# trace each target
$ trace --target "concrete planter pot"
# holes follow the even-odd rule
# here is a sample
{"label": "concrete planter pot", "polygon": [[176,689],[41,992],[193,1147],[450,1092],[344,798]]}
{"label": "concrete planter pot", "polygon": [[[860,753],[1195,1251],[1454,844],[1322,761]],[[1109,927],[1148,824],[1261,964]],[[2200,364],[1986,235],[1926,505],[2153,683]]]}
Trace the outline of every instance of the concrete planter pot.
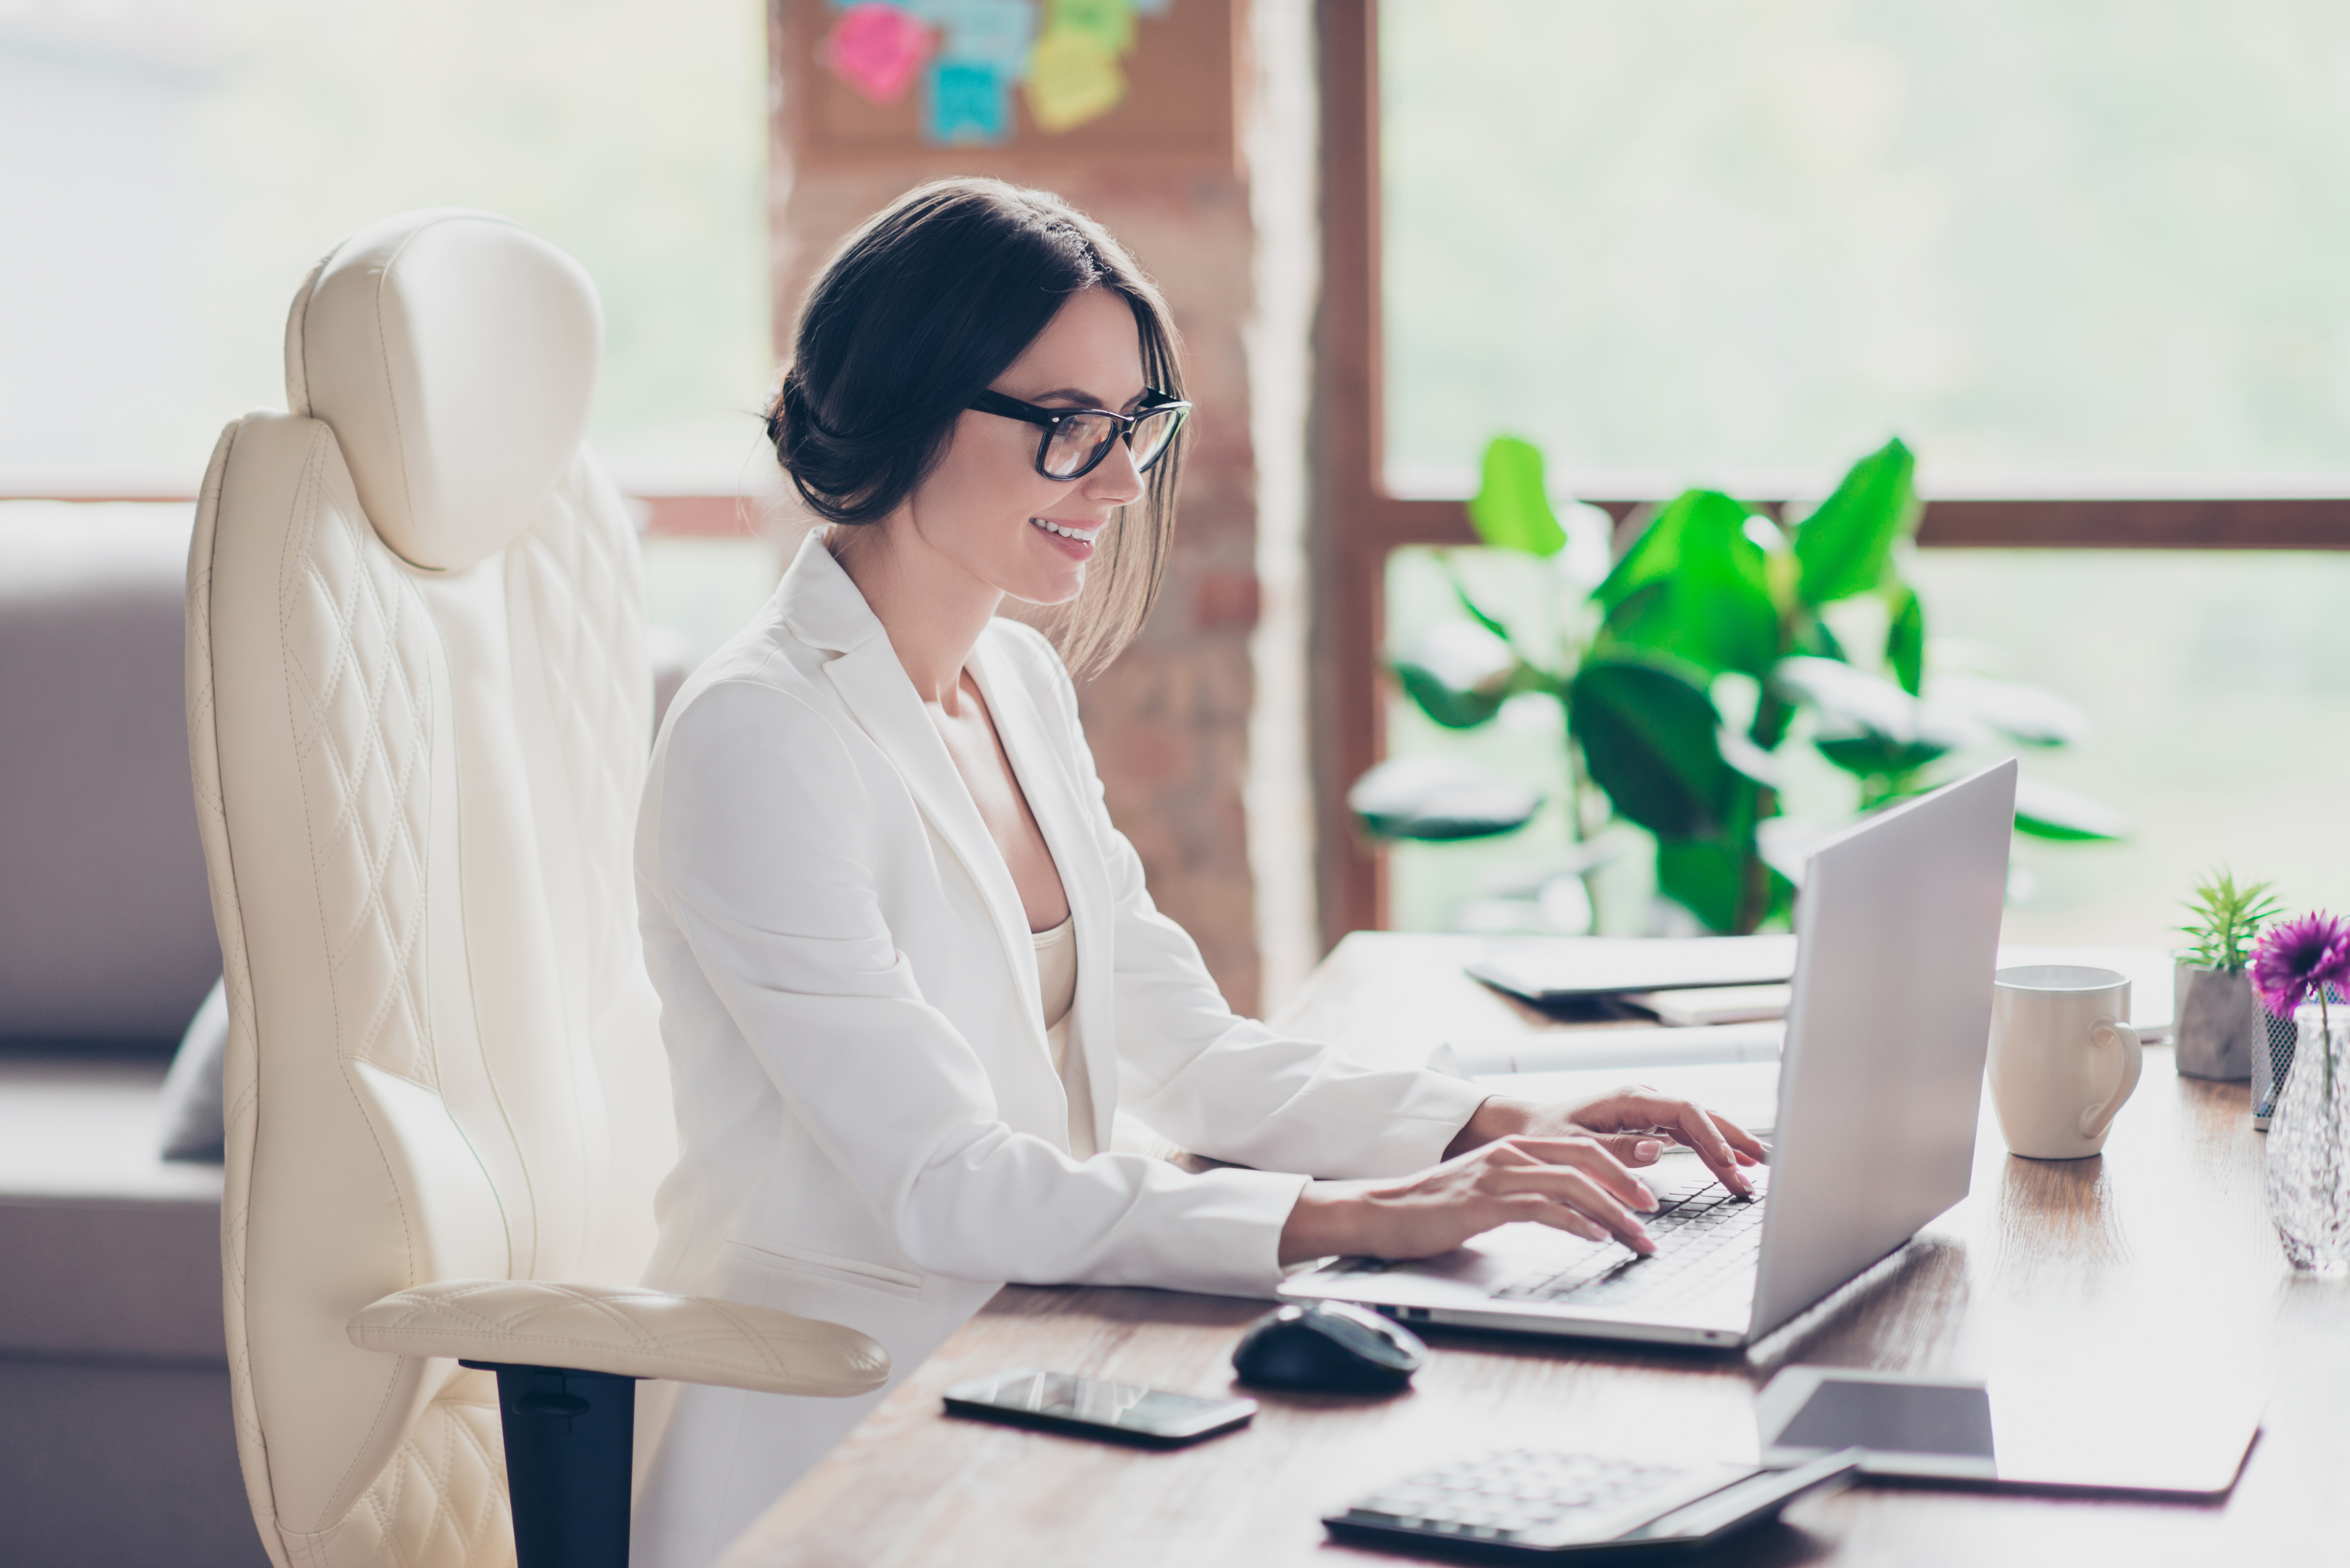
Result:
{"label": "concrete planter pot", "polygon": [[2267,1052],[2265,1021],[2246,973],[2210,970],[2182,961],[2176,966],[2174,1028],[2178,1073],[2204,1079],[2240,1081],[2251,1077],[2255,1054]]}

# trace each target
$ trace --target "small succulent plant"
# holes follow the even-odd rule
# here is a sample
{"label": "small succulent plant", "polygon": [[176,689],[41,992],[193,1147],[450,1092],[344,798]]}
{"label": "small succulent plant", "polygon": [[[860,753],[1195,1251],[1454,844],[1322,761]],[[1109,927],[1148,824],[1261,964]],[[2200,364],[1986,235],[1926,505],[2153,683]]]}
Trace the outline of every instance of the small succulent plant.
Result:
{"label": "small succulent plant", "polygon": [[2224,866],[2206,875],[2195,887],[2186,907],[2190,921],[2175,929],[2189,939],[2189,953],[2198,967],[2231,974],[2242,973],[2251,961],[2252,947],[2262,929],[2282,914],[2283,906],[2273,893],[2273,884],[2263,881],[2239,885]]}

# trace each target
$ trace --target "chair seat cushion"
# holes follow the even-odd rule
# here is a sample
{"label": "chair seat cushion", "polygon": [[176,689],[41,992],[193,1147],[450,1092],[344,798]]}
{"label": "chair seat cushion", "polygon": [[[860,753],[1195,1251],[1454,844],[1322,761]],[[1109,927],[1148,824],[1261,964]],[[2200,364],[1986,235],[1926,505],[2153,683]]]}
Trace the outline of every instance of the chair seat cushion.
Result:
{"label": "chair seat cushion", "polygon": [[157,1124],[164,1062],[118,1057],[0,1055],[0,1355],[225,1363],[220,1261],[221,1168],[164,1161],[158,1154]]}

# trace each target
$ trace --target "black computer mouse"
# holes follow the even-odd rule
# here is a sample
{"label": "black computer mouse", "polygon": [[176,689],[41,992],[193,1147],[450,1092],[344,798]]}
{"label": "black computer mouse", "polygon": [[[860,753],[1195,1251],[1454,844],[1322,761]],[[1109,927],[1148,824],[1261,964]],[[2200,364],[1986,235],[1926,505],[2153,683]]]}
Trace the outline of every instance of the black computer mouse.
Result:
{"label": "black computer mouse", "polygon": [[1253,1385],[1326,1392],[1387,1393],[1403,1388],[1426,1359],[1426,1345],[1409,1330],[1366,1309],[1339,1302],[1286,1305],[1253,1323],[1239,1341],[1232,1360],[1241,1381]]}

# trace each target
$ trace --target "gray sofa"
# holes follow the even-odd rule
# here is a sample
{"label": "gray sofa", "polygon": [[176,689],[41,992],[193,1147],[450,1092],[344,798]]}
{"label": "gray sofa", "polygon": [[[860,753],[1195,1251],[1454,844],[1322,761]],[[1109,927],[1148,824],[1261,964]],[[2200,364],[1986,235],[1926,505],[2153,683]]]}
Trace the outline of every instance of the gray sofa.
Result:
{"label": "gray sofa", "polygon": [[[174,1049],[221,971],[188,768],[182,688],[184,573],[193,506],[0,502],[0,1563],[10,1568],[266,1568],[239,1475],[230,1413],[219,1264],[220,1165],[162,1158],[162,1085]],[[691,645],[673,634],[656,637],[656,717],[687,674]]]}
{"label": "gray sofa", "polygon": [[220,971],[189,778],[182,691],[182,605],[192,507],[0,503],[0,1556],[15,1568],[136,1564],[255,1568],[266,1563],[245,1505],[230,1420],[218,1262],[221,1168],[160,1158],[158,1092],[173,1048]]}

